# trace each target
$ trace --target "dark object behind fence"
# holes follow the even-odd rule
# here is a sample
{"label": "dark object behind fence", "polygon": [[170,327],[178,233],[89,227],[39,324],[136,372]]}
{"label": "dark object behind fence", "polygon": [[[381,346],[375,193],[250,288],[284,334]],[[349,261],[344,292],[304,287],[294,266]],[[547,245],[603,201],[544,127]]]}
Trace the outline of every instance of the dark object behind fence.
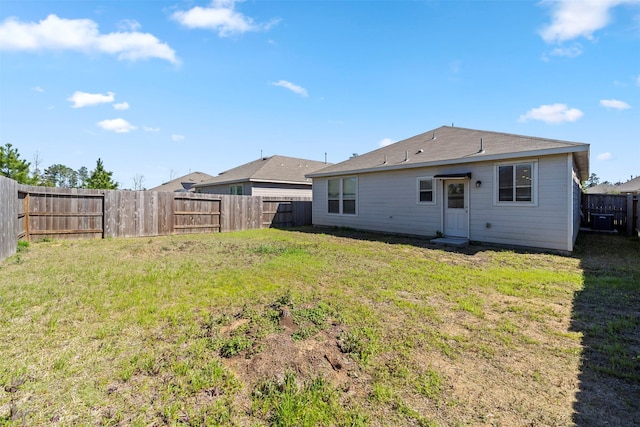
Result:
{"label": "dark object behind fence", "polygon": [[602,230],[607,231],[616,230],[622,234],[631,235],[638,226],[638,195],[624,194],[582,194],[582,212],[584,216],[583,226],[596,230]]}

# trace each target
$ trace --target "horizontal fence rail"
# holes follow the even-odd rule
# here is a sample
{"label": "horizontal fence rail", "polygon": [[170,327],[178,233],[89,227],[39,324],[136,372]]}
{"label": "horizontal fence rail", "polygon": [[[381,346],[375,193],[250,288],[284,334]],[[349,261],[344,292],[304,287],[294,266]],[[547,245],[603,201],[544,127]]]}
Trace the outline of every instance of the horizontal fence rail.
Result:
{"label": "horizontal fence rail", "polygon": [[63,239],[96,238],[139,237],[195,233],[213,233],[272,227],[281,228],[311,225],[311,198],[282,198],[259,196],[242,196],[143,191],[70,189],[30,186],[22,185],[0,176],[0,260],[15,254],[18,239],[34,240],[48,238]]}

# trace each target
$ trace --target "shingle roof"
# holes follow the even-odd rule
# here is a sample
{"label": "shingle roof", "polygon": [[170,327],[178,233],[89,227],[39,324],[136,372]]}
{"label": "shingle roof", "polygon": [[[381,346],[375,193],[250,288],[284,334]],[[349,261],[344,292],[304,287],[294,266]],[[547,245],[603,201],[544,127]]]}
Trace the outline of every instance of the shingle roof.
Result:
{"label": "shingle roof", "polygon": [[482,161],[489,161],[519,157],[574,152],[576,156],[581,178],[586,181],[589,171],[589,144],[494,132],[446,126],[441,127],[350,159],[309,174],[310,177],[328,176],[430,166],[467,163]]}
{"label": "shingle roof", "polygon": [[194,172],[183,176],[164,183],[161,185],[150,189],[150,191],[166,191],[170,192],[181,191],[187,191],[194,185],[208,180],[213,178],[213,176],[200,172]]}
{"label": "shingle roof", "polygon": [[640,192],[640,176],[637,177],[632,179],[618,186],[618,190],[622,193],[636,193]]}
{"label": "shingle roof", "polygon": [[589,194],[615,194],[636,193],[640,193],[640,176],[639,176],[624,183],[616,185],[612,184],[600,184],[586,189],[585,192]]}
{"label": "shingle roof", "polygon": [[264,157],[229,170],[223,172],[205,182],[195,185],[197,187],[247,181],[260,182],[267,182],[311,185],[313,181],[305,176],[327,166],[327,163],[311,160],[275,155],[268,157]]}

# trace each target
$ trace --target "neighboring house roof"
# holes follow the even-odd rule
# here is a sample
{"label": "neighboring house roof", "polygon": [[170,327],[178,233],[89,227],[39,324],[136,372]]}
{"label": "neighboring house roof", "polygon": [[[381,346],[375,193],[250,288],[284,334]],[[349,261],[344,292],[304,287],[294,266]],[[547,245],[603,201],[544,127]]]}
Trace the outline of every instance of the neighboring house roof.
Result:
{"label": "neighboring house roof", "polygon": [[599,184],[594,186],[586,188],[584,191],[588,194],[600,194],[615,193],[616,186],[612,184]]}
{"label": "neighboring house roof", "polygon": [[205,173],[199,172],[194,172],[183,176],[164,183],[161,185],[150,189],[150,191],[184,192],[188,191],[192,191],[194,185],[205,181],[213,178],[213,176]]}
{"label": "neighboring house roof", "polygon": [[612,184],[600,184],[586,189],[585,192],[589,194],[616,194],[633,193],[635,194],[640,193],[640,176],[639,176],[624,183],[616,185]]}
{"label": "neighboring house roof", "polygon": [[422,167],[470,163],[472,162],[505,160],[513,158],[566,153],[575,153],[581,180],[587,180],[589,173],[589,144],[587,144],[503,133],[445,126],[427,132],[392,144],[365,154],[353,157],[343,162],[325,168],[307,176],[318,177]]}
{"label": "neighboring house roof", "polygon": [[264,157],[229,170],[222,172],[217,176],[195,185],[193,187],[204,187],[214,185],[227,184],[243,182],[265,182],[287,184],[303,184],[311,186],[312,182],[306,175],[316,171],[327,166],[327,163],[311,160],[275,155],[268,157]]}
{"label": "neighboring house roof", "polygon": [[624,183],[617,186],[618,191],[621,193],[636,193],[640,192],[640,176],[637,177],[632,179]]}

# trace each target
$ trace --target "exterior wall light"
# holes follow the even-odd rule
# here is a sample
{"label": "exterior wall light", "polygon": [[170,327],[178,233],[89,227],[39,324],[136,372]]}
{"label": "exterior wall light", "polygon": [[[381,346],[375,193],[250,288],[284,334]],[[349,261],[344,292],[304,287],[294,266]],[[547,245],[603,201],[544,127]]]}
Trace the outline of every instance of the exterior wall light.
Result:
{"label": "exterior wall light", "polygon": [[479,180],[475,182],[475,187],[477,188],[481,187],[482,182]]}

